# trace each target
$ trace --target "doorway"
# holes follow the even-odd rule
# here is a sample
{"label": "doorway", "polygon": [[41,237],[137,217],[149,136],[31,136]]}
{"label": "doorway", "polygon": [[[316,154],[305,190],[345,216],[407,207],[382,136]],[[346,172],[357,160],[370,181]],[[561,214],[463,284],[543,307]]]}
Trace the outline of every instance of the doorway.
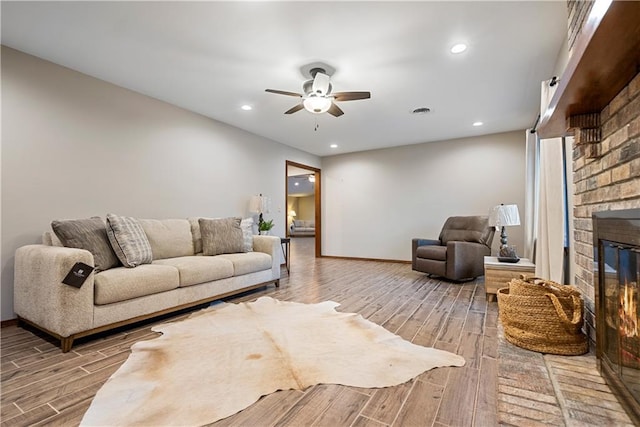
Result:
{"label": "doorway", "polygon": [[[285,196],[287,208],[285,214],[286,233],[287,237],[309,236],[313,235],[315,240],[315,257],[321,257],[321,170],[314,167],[290,161],[286,161],[285,180]],[[295,220],[298,225],[307,226],[305,230],[299,233],[296,231],[296,227],[292,228]]]}

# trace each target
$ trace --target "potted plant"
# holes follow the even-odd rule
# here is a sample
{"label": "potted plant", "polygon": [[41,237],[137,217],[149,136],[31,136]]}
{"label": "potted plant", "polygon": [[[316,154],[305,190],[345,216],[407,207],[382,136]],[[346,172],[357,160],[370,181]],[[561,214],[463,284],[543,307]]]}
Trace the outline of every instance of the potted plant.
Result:
{"label": "potted plant", "polygon": [[258,226],[258,230],[260,235],[269,235],[269,231],[274,227],[273,219],[271,219],[271,220],[259,222]]}

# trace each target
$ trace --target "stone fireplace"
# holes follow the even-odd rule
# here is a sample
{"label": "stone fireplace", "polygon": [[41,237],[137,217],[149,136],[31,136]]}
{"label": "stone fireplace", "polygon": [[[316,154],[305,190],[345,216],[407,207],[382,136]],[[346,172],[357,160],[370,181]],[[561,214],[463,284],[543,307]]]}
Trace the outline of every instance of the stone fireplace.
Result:
{"label": "stone fireplace", "polygon": [[[586,1],[568,0],[568,45],[569,57],[556,89],[540,121],[538,136],[542,139],[573,135],[573,186],[568,192],[573,195],[572,221],[574,229],[570,244],[574,253],[572,277],[566,281],[580,288],[585,302],[585,330],[596,349],[604,375],[615,388],[615,372],[621,373],[617,385],[637,385],[619,396],[640,426],[637,409],[638,397],[636,370],[632,368],[638,360],[627,351],[637,345],[636,331],[638,294],[637,276],[638,256],[629,237],[640,233],[637,229],[619,234],[599,236],[600,232],[618,226],[610,224],[615,211],[640,210],[640,2],[600,0]],[[594,239],[602,248],[602,253],[594,253]],[[636,269],[635,280],[633,272],[633,260]],[[631,316],[635,304],[636,317]],[[610,312],[601,312],[608,307]]]}
{"label": "stone fireplace", "polygon": [[606,211],[593,214],[595,307],[596,329],[596,354],[600,371],[607,382],[616,393],[634,421],[640,424],[640,208],[629,210]]}

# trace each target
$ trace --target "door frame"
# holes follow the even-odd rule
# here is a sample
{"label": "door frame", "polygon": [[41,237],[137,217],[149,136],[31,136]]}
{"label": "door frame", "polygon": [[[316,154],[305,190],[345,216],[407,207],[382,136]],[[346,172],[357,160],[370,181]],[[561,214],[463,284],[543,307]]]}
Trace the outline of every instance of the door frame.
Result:
{"label": "door frame", "polygon": [[[314,195],[315,205],[315,257],[317,258],[322,256],[321,245],[322,240],[321,238],[322,234],[321,209],[321,169],[288,160],[286,160],[285,167],[285,206],[287,206],[288,200],[288,170],[289,166],[307,170],[314,173],[315,177]],[[288,208],[284,211],[285,217],[285,224],[288,224]],[[287,225],[286,230],[286,236],[290,238],[289,229]]]}

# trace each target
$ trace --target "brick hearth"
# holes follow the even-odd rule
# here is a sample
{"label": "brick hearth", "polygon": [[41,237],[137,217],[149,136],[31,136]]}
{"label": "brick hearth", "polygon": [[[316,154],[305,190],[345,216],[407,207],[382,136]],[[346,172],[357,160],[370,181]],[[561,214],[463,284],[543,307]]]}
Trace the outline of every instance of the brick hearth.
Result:
{"label": "brick hearth", "polygon": [[531,427],[540,426],[633,426],[632,422],[597,370],[595,356],[593,351],[582,356],[566,356],[546,355],[519,348],[506,341],[500,324],[498,332],[498,417],[500,425],[527,426]]}

